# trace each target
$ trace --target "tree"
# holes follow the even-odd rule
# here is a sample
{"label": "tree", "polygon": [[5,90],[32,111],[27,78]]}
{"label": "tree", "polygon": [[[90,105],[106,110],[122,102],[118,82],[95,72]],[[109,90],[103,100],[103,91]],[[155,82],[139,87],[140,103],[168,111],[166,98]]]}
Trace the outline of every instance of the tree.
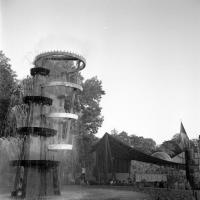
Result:
{"label": "tree", "polygon": [[166,153],[172,157],[182,152],[181,151],[181,150],[175,140],[170,140],[168,141],[164,141],[157,149],[157,151],[162,151]]}
{"label": "tree", "polygon": [[149,138],[145,138],[141,136],[131,135],[130,138],[130,142],[132,147],[142,152],[150,155],[151,154],[155,151],[156,147],[156,143],[153,139]]}
{"label": "tree", "polygon": [[140,136],[132,135],[128,136],[128,135],[129,134],[124,131],[123,131],[118,134],[116,134],[117,132],[114,134],[111,133],[111,135],[112,135],[126,144],[134,148],[135,149],[147,154],[151,154],[155,151],[156,147],[156,143],[153,139],[149,138],[145,138]]}
{"label": "tree", "polygon": [[[157,151],[162,151],[168,154],[172,157],[173,157],[183,152],[183,149],[180,148],[179,143],[176,138],[177,138],[177,134],[175,134],[172,138],[171,140],[165,141],[157,148]],[[196,151],[197,151],[197,147],[194,145],[199,143],[194,139],[189,141],[190,143],[190,148],[195,150]]]}
{"label": "tree", "polygon": [[98,128],[101,127],[103,121],[103,117],[101,115],[101,111],[100,102],[101,98],[105,93],[103,89],[102,88],[102,82],[95,77],[88,79],[84,82],[83,83],[83,92],[78,96],[80,97],[81,113],[79,120],[79,130],[81,135],[90,134],[95,134],[98,132]]}
{"label": "tree", "polygon": [[120,133],[115,129],[114,129],[110,131],[111,135],[116,136]]}
{"label": "tree", "polygon": [[196,140],[189,140],[189,137],[188,137],[182,122],[181,121],[180,132],[174,135],[171,140],[165,141],[162,143],[158,149],[159,149],[167,153],[172,157],[173,157],[183,152],[189,148],[191,149],[191,148],[195,150],[195,143],[198,144],[194,141]]}
{"label": "tree", "polygon": [[103,120],[103,116],[101,115],[101,111],[100,102],[102,97],[105,93],[105,92],[102,88],[102,83],[96,76],[85,81],[84,80],[82,85],[83,87],[83,91],[79,94],[80,112],[80,116],[78,121],[77,126],[74,130],[74,131],[76,135],[76,144],[78,157],[76,162],[79,166],[79,169],[81,166],[91,169],[91,167],[93,160],[92,156],[90,152],[92,144],[96,141],[97,141],[97,137],[95,135],[98,131],[99,127],[101,127]]}
{"label": "tree", "polygon": [[10,60],[4,55],[2,51],[0,51],[0,137],[2,137],[6,136],[6,131],[5,131],[7,120],[7,118],[10,106],[11,101],[11,97],[16,88],[17,83],[16,79],[16,75],[14,71],[11,69],[11,65],[9,63]]}
{"label": "tree", "polygon": [[116,129],[115,129],[111,131],[111,135],[115,137],[124,143],[128,145],[130,145],[130,137],[128,135],[128,133],[124,132],[126,131],[123,131],[119,133],[118,133]]}

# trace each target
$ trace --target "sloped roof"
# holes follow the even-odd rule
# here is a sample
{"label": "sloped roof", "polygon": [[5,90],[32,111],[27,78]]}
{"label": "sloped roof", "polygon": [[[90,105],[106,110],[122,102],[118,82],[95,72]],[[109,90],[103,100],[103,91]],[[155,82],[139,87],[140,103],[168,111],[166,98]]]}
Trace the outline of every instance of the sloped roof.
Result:
{"label": "sloped roof", "polygon": [[109,144],[111,153],[113,157],[126,160],[136,160],[138,161],[150,163],[158,165],[174,167],[181,169],[185,169],[185,165],[183,164],[173,162],[165,160],[149,155],[148,155],[133,148],[122,142],[116,138],[112,136],[107,133],[105,133],[102,139],[95,144],[92,149],[92,151],[95,151],[102,152],[102,151],[105,147],[106,139]]}
{"label": "sloped roof", "polygon": [[164,152],[156,152],[151,155],[151,156],[165,160],[170,161],[172,161],[171,157],[166,153]]}

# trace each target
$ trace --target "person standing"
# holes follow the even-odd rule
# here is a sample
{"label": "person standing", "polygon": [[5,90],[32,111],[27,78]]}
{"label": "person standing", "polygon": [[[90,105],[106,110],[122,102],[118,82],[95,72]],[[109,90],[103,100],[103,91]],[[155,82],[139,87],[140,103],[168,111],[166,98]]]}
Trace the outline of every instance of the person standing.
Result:
{"label": "person standing", "polygon": [[83,183],[86,183],[86,169],[84,168],[82,168],[81,177],[81,181],[82,179]]}

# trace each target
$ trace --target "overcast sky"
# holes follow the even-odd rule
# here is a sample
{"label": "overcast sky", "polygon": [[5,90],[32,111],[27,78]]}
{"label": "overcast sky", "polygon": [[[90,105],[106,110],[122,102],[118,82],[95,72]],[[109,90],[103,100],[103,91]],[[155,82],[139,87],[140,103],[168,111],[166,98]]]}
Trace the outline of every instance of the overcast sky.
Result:
{"label": "overcast sky", "polygon": [[98,134],[99,137],[115,128],[119,131],[125,131],[131,134],[152,138],[158,143],[171,139],[175,133],[179,132],[180,122],[182,120],[189,137],[196,138],[200,133],[200,6],[200,0],[58,0],[1,0],[0,33],[0,44],[5,53],[11,60],[12,67],[17,73],[19,79],[28,76],[34,57],[40,52],[52,50],[62,50],[80,53],[86,58],[87,64],[82,73],[86,79],[96,75],[101,80],[106,93],[101,102],[104,123]]}

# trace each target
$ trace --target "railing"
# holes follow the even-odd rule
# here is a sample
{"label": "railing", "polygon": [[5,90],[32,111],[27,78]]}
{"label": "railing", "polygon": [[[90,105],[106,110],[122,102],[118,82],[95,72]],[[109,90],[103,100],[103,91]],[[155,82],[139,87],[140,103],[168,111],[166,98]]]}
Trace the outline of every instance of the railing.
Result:
{"label": "railing", "polygon": [[59,74],[56,74],[53,76],[47,78],[47,82],[56,81],[64,81],[76,84],[81,85],[81,80],[80,76],[76,73],[63,73]]}
{"label": "railing", "polygon": [[[61,74],[57,74],[53,76],[48,76],[45,81],[43,80],[42,82],[45,84],[55,81],[60,81],[67,82],[81,86],[81,77],[76,73],[65,73]],[[27,78],[23,80],[21,86],[22,84],[22,90],[23,96],[31,96],[34,94],[32,93],[39,95],[41,92],[41,88],[43,84],[34,86],[34,78],[36,78],[37,77],[31,78],[33,77],[27,77]],[[34,90],[36,91],[33,91]]]}

